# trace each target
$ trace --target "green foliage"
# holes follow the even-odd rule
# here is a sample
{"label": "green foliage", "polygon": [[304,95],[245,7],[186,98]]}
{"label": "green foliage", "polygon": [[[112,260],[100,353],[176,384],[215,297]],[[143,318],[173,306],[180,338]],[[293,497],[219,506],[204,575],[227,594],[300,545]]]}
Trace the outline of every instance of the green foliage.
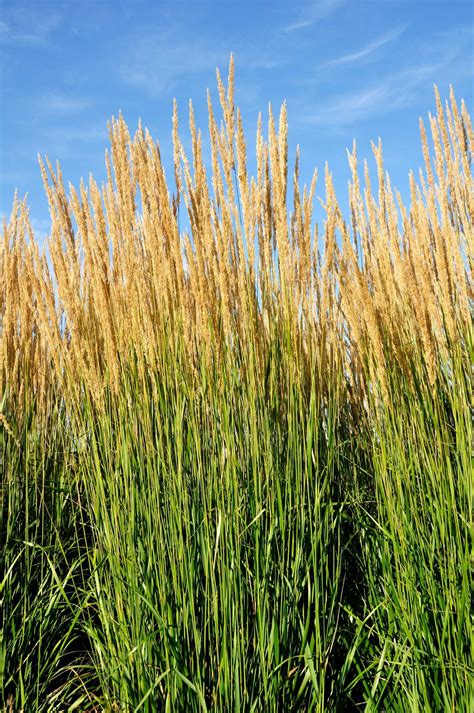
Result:
{"label": "green foliage", "polygon": [[288,342],[275,340],[263,370],[244,352],[214,367],[206,360],[196,372],[186,371],[180,344],[163,343],[163,361],[154,372],[143,372],[133,361],[124,366],[119,392],[109,391],[101,408],[86,398],[68,415],[60,402],[50,404],[47,423],[39,422],[33,403],[20,423],[10,422],[17,442],[3,430],[4,476],[3,482],[2,695],[9,710],[319,711],[352,709],[433,711],[469,709],[472,653],[470,626],[471,418],[469,408],[469,368],[465,350],[457,349],[450,369],[433,390],[415,371],[410,384],[395,363],[391,368],[390,404],[371,394],[365,413],[348,410],[348,387],[336,364],[325,366],[331,380],[323,398],[317,367],[305,381],[295,369]]}

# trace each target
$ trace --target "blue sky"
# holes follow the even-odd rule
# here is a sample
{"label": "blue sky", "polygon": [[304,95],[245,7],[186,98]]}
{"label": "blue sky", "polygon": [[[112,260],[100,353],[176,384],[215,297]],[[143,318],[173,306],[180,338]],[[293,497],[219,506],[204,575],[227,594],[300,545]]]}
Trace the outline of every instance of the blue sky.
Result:
{"label": "blue sky", "polygon": [[269,100],[276,113],[285,98],[288,106],[290,158],[293,162],[297,143],[301,148],[301,179],[309,182],[314,166],[319,168],[318,195],[323,191],[324,162],[328,161],[343,206],[346,202],[347,167],[346,150],[357,139],[359,157],[371,157],[370,141],[382,136],[386,167],[403,196],[407,193],[409,169],[422,165],[417,120],[434,108],[433,82],[445,98],[452,82],[458,99],[464,98],[472,112],[474,62],[473,49],[474,22],[472,4],[466,0],[316,0],[285,2],[262,0],[127,1],[95,0],[56,2],[45,0],[7,2],[0,0],[0,215],[8,215],[15,187],[21,196],[28,192],[32,221],[40,237],[47,233],[49,215],[37,162],[38,152],[61,164],[65,180],[77,184],[91,173],[100,181],[104,179],[104,152],[108,142],[106,122],[121,109],[133,133],[140,118],[159,141],[168,175],[172,177],[171,115],[174,96],[178,101],[181,128],[186,131],[188,99],[192,97],[198,125],[207,133],[206,91],[209,86],[217,106],[215,71],[217,65],[226,77],[230,52],[234,53],[236,65],[236,101],[242,111],[251,155],[254,149],[258,111],[262,110],[265,119]]}

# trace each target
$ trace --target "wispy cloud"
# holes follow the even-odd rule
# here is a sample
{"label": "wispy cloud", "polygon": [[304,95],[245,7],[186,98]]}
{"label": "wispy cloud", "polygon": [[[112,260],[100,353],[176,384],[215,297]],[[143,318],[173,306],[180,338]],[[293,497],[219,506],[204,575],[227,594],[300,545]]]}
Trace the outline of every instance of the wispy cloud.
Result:
{"label": "wispy cloud", "polygon": [[106,122],[96,124],[71,126],[51,127],[44,131],[45,138],[55,139],[61,141],[79,143],[93,143],[107,138],[107,129]]}
{"label": "wispy cloud", "polygon": [[318,21],[330,15],[342,5],[345,0],[313,0],[305,12],[302,14],[292,22],[282,27],[281,31],[285,33],[289,33],[310,27]]}
{"label": "wispy cloud", "polygon": [[316,111],[300,116],[300,120],[311,125],[336,129],[410,105],[416,98],[419,87],[435,76],[436,72],[444,67],[443,63],[423,65],[391,74],[357,91],[338,95]]}
{"label": "wispy cloud", "polygon": [[40,102],[43,111],[53,114],[70,114],[82,111],[90,107],[91,103],[90,99],[83,97],[78,97],[69,95],[53,93],[48,93],[43,96]]}
{"label": "wispy cloud", "polygon": [[391,42],[400,37],[406,29],[408,25],[404,25],[396,28],[374,40],[359,50],[355,52],[338,57],[327,61],[323,63],[322,67],[332,67],[351,64],[358,62],[360,60],[366,59],[379,49]]}
{"label": "wispy cloud", "polygon": [[108,144],[108,135],[106,121],[102,122],[72,125],[64,123],[60,125],[50,126],[38,129],[31,143],[30,155],[42,154],[46,155],[52,160],[62,161],[66,159],[83,157],[87,155],[96,156],[98,148],[102,146],[105,148]]}
{"label": "wispy cloud", "polygon": [[215,70],[216,66],[225,66],[229,59],[227,53],[197,42],[191,43],[182,41],[174,42],[172,46],[162,35],[153,34],[143,39],[138,49],[134,50],[129,59],[122,62],[119,69],[121,78],[124,82],[144,90],[151,96],[156,96],[166,90],[171,88],[184,79],[189,82],[192,76],[203,71]]}
{"label": "wispy cloud", "polygon": [[[376,71],[371,73],[367,71],[355,78],[356,87],[349,91],[342,91],[329,96],[325,102],[319,102],[315,110],[308,110],[309,101],[307,88],[301,100],[301,110],[296,117],[297,121],[329,130],[336,131],[377,116],[385,115],[408,106],[414,106],[419,100],[421,91],[431,95],[433,83],[441,85],[473,75],[472,64],[465,61],[466,52],[472,52],[473,29],[462,26],[453,26],[441,32],[432,33],[428,39],[419,38],[407,44],[405,37],[404,65],[396,70],[382,69],[384,65],[377,65]],[[400,26],[383,37],[378,39],[358,52],[338,58],[340,66],[346,66],[353,58],[354,54],[359,55],[362,51],[365,57],[368,50],[374,51],[373,46],[377,43],[380,47],[382,39],[388,42],[390,37],[403,32],[406,27]]]}
{"label": "wispy cloud", "polygon": [[195,78],[201,74],[214,74],[217,67],[226,77],[231,49],[235,58],[237,71],[272,71],[289,63],[289,57],[277,56],[265,48],[251,48],[241,39],[230,45],[211,41],[205,36],[179,39],[171,41],[171,36],[163,32],[153,32],[141,37],[138,45],[129,46],[119,67],[119,73],[123,82],[141,89],[152,98],[185,84],[191,87]]}
{"label": "wispy cloud", "polygon": [[61,22],[61,15],[57,12],[48,12],[43,9],[40,11],[33,6],[23,6],[17,7],[3,8],[3,18],[0,22],[0,44],[4,45],[21,46],[43,46],[49,42],[52,34],[58,27]]}

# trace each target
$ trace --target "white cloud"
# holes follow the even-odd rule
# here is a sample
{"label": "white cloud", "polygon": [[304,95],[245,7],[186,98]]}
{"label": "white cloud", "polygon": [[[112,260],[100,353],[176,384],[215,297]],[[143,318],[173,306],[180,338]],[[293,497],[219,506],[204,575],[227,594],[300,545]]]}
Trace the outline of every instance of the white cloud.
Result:
{"label": "white cloud", "polygon": [[140,37],[140,41],[129,46],[119,66],[121,80],[140,89],[152,97],[158,96],[182,83],[192,88],[194,78],[198,75],[207,74],[212,77],[213,85],[216,68],[220,69],[222,77],[226,80],[231,50],[233,52],[237,72],[261,70],[271,71],[288,64],[289,58],[282,56],[277,56],[269,50],[264,48],[250,49],[244,40],[237,41],[231,48],[225,44],[211,41],[206,37],[180,38],[177,42],[170,34],[162,32],[152,32],[148,35]]}
{"label": "white cloud", "polygon": [[61,94],[51,93],[43,96],[41,102],[43,109],[48,112],[65,114],[79,112],[91,106],[91,101],[84,97],[77,97]]}
{"label": "white cloud", "polygon": [[288,33],[310,27],[318,21],[330,15],[342,5],[345,0],[313,0],[313,1],[305,12],[298,18],[281,28],[281,32]]}
{"label": "white cloud", "polygon": [[[404,66],[395,71],[384,70],[382,65],[377,65],[376,71],[361,84],[362,76],[354,78],[357,88],[350,91],[344,91],[329,97],[326,102],[320,101],[314,110],[309,110],[308,92],[305,93],[302,109],[297,115],[297,121],[335,131],[364,120],[416,104],[421,92],[432,93],[433,84],[444,85],[462,78],[473,76],[472,64],[465,61],[466,52],[471,50],[473,32],[471,28],[457,26],[432,35],[428,39],[420,38],[409,43],[405,42],[405,50],[403,54]],[[357,55],[363,52],[366,57],[369,49],[373,51],[373,44],[381,42],[380,38],[370,45],[362,49]],[[326,79],[323,65],[319,65],[319,81]],[[344,65],[351,61],[352,55],[346,55],[339,64]]]}
{"label": "white cloud", "polygon": [[312,125],[323,126],[330,128],[340,128],[374,116],[383,114],[410,105],[416,97],[417,90],[435,75],[437,71],[444,68],[444,63],[427,64],[394,73],[381,78],[377,82],[373,82],[368,86],[357,91],[343,93],[335,97],[316,111],[300,116],[301,121]]}
{"label": "white cloud", "polygon": [[0,22],[0,44],[18,46],[39,46],[48,44],[52,34],[58,27],[61,22],[61,15],[57,12],[47,12],[44,7],[41,11],[33,6],[21,6],[21,5],[3,9],[4,18]]}
{"label": "white cloud", "polygon": [[197,41],[185,42],[181,41],[175,42],[171,45],[163,35],[150,35],[142,40],[129,59],[120,64],[120,74],[123,81],[142,89],[152,96],[156,96],[175,85],[184,77],[188,82],[191,76],[199,72],[214,70],[218,66],[227,66],[229,58],[228,53],[215,49],[210,49],[204,45],[199,45]]}
{"label": "white cloud", "polygon": [[398,27],[391,31],[374,40],[358,51],[333,59],[323,63],[322,67],[331,67],[350,64],[357,62],[362,59],[365,59],[371,55],[377,50],[401,36],[406,29],[407,25]]}
{"label": "white cloud", "polygon": [[43,156],[47,155],[53,163],[57,160],[61,161],[72,157],[97,156],[97,149],[108,146],[109,141],[106,120],[102,122],[78,124],[72,125],[65,122],[60,125],[43,127],[37,130],[31,150],[32,155],[39,154]]}

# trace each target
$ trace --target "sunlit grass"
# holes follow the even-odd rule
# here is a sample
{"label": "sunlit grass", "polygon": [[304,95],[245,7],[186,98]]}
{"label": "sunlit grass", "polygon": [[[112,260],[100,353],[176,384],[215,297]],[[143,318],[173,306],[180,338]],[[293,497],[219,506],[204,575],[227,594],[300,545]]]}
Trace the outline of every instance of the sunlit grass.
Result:
{"label": "sunlit grass", "polygon": [[[363,198],[352,153],[351,225],[344,220],[327,172],[324,226],[318,236],[311,233],[313,192],[299,192],[296,167],[294,205],[287,207],[286,113],[282,111],[278,133],[270,116],[268,144],[257,134],[258,177],[253,183],[245,172],[245,140],[233,102],[233,66],[227,89],[219,82],[224,125],[219,131],[210,105],[214,192],[212,196],[192,118],[193,158],[188,163],[174,125],[176,192],[171,196],[156,147],[141,131],[132,141],[122,118],[111,126],[112,164],[104,193],[93,183],[66,198],[59,170],[44,176],[52,213],[49,266],[29,236],[26,204],[17,204],[4,230],[0,266],[0,302],[2,313],[0,459],[2,495],[2,540],[0,690],[6,711],[410,711],[468,711],[472,706],[471,528],[472,524],[472,229],[471,124],[466,108],[451,101],[432,123],[435,175],[425,136],[426,180],[420,191],[412,180],[411,206],[397,205],[377,147],[378,191]],[[188,212],[190,235],[179,235],[179,210]]]}

